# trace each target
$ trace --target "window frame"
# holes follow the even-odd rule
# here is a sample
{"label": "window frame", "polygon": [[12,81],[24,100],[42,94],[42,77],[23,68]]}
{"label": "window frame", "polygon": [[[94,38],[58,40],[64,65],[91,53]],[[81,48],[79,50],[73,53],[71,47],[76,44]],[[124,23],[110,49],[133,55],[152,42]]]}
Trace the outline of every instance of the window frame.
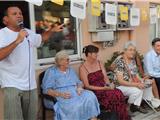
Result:
{"label": "window frame", "polygon": [[[77,45],[77,54],[71,55],[69,55],[72,63],[73,60],[74,61],[80,60],[81,58],[81,44],[82,46],[81,37],[82,37],[81,34],[81,23],[79,19],[75,18],[76,20],[76,26],[75,30],[76,29]],[[38,68],[45,65],[53,64],[55,60],[55,57],[48,58],[38,59],[38,57],[37,48],[34,49],[34,53],[35,59],[34,57],[35,61],[35,65],[37,69]],[[34,5],[29,3],[27,4],[29,4],[29,7],[28,11],[29,9],[30,19],[29,17],[30,22],[30,26],[31,30],[35,31],[36,33],[36,28],[34,22],[35,24],[35,16]],[[64,0],[67,1],[71,1],[69,0]],[[48,0],[44,0],[46,1]]]}
{"label": "window frame", "polygon": [[[149,29],[150,33],[149,38],[149,42],[150,42],[156,37],[160,37],[160,27],[159,29],[160,25],[160,18],[157,18],[156,23],[154,24],[150,24],[149,22]],[[159,5],[160,5],[159,3],[154,3],[150,2],[150,4],[149,8],[156,7]],[[153,32],[151,31],[154,26],[154,36],[154,38],[152,34]],[[152,37],[153,37],[153,38],[152,39]]]}

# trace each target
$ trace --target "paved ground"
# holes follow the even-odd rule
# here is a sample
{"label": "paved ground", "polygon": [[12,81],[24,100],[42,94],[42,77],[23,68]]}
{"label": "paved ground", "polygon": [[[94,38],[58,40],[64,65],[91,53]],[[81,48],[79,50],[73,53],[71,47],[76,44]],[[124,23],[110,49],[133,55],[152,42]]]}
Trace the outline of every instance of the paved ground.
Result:
{"label": "paved ground", "polygon": [[[150,111],[146,114],[144,114],[137,112],[135,114],[136,116],[131,119],[133,120],[160,120],[160,111],[156,113],[152,110],[150,109],[147,110]],[[50,113],[47,112],[47,118],[46,120],[53,120],[53,116],[52,112],[48,112]],[[41,120],[40,118],[39,120]]]}
{"label": "paved ground", "polygon": [[149,110],[149,113],[145,114],[143,114],[138,112],[134,113],[137,115],[131,119],[134,120],[160,120],[160,111],[156,113],[152,110]]}

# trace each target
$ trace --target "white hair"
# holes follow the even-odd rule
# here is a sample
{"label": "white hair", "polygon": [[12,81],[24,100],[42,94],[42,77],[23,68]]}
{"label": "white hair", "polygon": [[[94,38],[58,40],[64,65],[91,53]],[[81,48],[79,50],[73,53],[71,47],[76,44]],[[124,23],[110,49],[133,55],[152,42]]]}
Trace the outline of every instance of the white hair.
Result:
{"label": "white hair", "polygon": [[125,43],[124,46],[124,50],[128,49],[129,46],[132,46],[136,48],[136,43],[133,41],[129,41]]}
{"label": "white hair", "polygon": [[65,50],[62,50],[58,52],[55,56],[55,61],[58,66],[59,64],[59,62],[64,59],[69,58],[69,56]]}

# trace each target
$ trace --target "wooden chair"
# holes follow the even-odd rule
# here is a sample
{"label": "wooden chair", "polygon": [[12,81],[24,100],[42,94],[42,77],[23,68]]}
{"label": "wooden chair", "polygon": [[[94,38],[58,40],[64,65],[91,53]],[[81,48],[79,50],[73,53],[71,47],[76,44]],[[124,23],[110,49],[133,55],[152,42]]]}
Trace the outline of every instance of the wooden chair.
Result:
{"label": "wooden chair", "polygon": [[45,72],[44,70],[41,74],[40,72],[39,78],[40,86],[40,96],[41,100],[42,112],[42,120],[46,120],[46,111],[50,111],[53,112],[54,115],[54,110],[46,107],[44,104],[44,99],[46,99],[54,102],[55,104],[56,102],[56,98],[53,97],[43,93],[42,91],[43,91],[41,87],[42,82]]}

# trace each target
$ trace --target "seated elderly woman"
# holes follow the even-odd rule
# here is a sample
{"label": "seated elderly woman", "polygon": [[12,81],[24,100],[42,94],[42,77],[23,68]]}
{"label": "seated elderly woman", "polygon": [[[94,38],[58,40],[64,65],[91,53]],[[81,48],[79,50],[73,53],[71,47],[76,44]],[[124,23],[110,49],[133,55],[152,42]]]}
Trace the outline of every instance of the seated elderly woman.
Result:
{"label": "seated elderly woman", "polygon": [[138,111],[143,113],[147,113],[147,111],[141,107],[140,107],[142,100],[143,99],[148,100],[152,102],[156,102],[156,105],[153,107],[157,107],[160,105],[160,101],[158,99],[154,98],[152,91],[152,82],[151,80],[140,77],[135,59],[136,47],[135,43],[132,41],[130,41],[126,43],[124,47],[124,51],[122,55],[118,56],[113,63],[115,66],[115,71],[117,78],[118,87],[116,87],[122,91],[124,95],[129,97],[128,102],[129,103],[134,105],[131,106],[134,106],[134,111]]}
{"label": "seated elderly woman", "polygon": [[93,120],[97,120],[96,116],[100,113],[99,106],[99,104],[96,97],[93,92],[89,91],[90,90],[85,90],[82,88],[82,84],[75,72],[70,66],[69,68],[69,58],[68,54],[64,51],[61,51],[57,53],[55,57],[56,65],[55,67],[50,67],[45,73],[44,79],[43,79],[42,83],[43,93],[51,96],[56,97],[57,101],[55,105],[49,101],[48,100],[48,104],[46,103],[47,107],[51,107],[53,108],[55,112],[55,116],[54,120],[85,120],[89,119]]}
{"label": "seated elderly woman", "polygon": [[125,98],[123,94],[119,89],[115,89],[113,83],[110,83],[110,82],[106,74],[106,73],[105,69],[103,65],[98,59],[98,54],[99,48],[96,48],[98,47],[91,45],[89,45],[83,48],[83,52],[85,53],[86,58],[85,62],[81,65],[80,70],[80,77],[81,79],[84,83],[85,88],[92,90],[93,90],[97,97],[100,104],[104,107],[106,111],[116,113],[118,116],[118,120],[130,120],[130,116],[128,115],[127,106],[125,102]]}

